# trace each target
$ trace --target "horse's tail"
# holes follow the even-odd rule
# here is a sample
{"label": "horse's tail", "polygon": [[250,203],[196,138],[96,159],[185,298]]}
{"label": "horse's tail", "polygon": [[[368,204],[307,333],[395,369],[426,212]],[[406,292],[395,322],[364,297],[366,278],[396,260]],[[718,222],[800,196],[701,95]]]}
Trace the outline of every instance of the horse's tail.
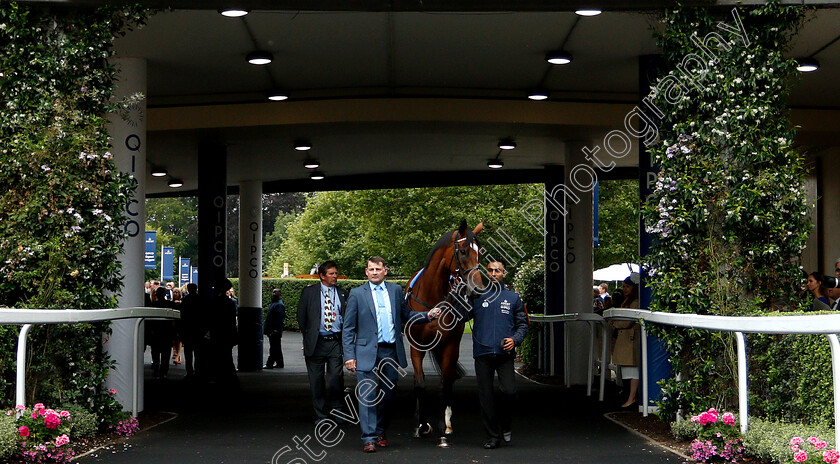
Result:
{"label": "horse's tail", "polygon": [[[440,375],[442,371],[440,366],[441,362],[442,353],[438,350],[432,350],[432,354],[431,359],[436,372]],[[466,376],[466,372],[459,360],[456,364],[456,381]]]}

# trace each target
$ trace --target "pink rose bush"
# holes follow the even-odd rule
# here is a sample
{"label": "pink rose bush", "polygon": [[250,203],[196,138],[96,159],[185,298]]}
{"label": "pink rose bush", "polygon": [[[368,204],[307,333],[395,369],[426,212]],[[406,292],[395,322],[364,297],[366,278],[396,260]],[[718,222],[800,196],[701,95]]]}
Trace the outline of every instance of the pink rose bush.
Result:
{"label": "pink rose bush", "polygon": [[743,458],[745,448],[739,429],[735,424],[735,419],[732,413],[721,414],[713,408],[707,411],[692,417],[690,421],[701,424],[701,428],[697,438],[692,443],[691,448],[692,458],[697,462],[705,463],[714,462],[729,462],[736,463]]}
{"label": "pink rose bush", "polygon": [[36,403],[30,411],[22,405],[18,405],[12,410],[7,411],[7,415],[17,415],[18,437],[20,441],[22,462],[41,463],[69,463],[75,454],[70,445],[71,441],[69,434],[71,415],[68,411],[58,411],[46,408],[43,403]]}
{"label": "pink rose bush", "polygon": [[806,439],[798,436],[792,438],[789,443],[792,454],[792,462],[797,463],[813,463],[838,464],[840,461],[840,453],[835,449],[828,449],[828,444],[824,441],[812,435]]}

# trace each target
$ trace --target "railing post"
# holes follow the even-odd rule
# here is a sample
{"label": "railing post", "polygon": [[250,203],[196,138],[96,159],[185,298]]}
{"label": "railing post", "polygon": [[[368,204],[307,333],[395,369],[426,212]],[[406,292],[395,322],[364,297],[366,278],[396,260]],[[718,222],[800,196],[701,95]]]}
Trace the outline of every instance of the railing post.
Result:
{"label": "railing post", "polygon": [[586,321],[590,331],[589,350],[588,360],[587,383],[587,396],[591,396],[591,392],[593,380],[594,360],[595,331],[595,327],[593,321]]}
{"label": "railing post", "polygon": [[21,328],[18,338],[16,370],[16,405],[25,405],[25,382],[26,360],[26,355],[27,335],[33,324],[24,324]]}
{"label": "railing post", "polygon": [[144,319],[142,318],[136,318],[135,323],[133,337],[132,366],[132,415],[136,418],[138,414],[138,391],[139,387],[138,370],[139,328]]}
{"label": "railing post", "polygon": [[743,332],[735,332],[737,342],[738,358],[738,374],[739,404],[740,427],[742,435],[748,431],[748,406],[747,369],[747,362],[745,336]]}
{"label": "railing post", "polygon": [[641,361],[639,374],[642,381],[642,395],[643,403],[642,407],[643,417],[647,417],[649,414],[649,397],[647,367],[648,362],[647,355],[647,345],[646,326],[643,319],[640,324],[641,334]]}
{"label": "railing post", "polygon": [[608,370],[608,342],[609,326],[605,320],[600,321],[600,328],[602,332],[602,342],[601,365],[600,392],[599,397],[599,401],[604,401],[605,378],[609,375]]}
{"label": "railing post", "polygon": [[840,343],[836,334],[827,334],[826,336],[830,342],[832,362],[833,385],[834,401],[835,446],[840,446],[840,405],[840,374]]}

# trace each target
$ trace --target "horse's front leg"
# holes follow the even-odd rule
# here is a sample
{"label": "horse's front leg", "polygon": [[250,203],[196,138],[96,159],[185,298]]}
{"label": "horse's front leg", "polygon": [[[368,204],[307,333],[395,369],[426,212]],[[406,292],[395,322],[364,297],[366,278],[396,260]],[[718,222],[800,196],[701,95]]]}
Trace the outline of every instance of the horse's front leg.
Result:
{"label": "horse's front leg", "polygon": [[440,405],[441,422],[440,426],[442,431],[439,446],[444,447],[448,447],[454,431],[452,420],[453,411],[454,383],[459,378],[458,369],[459,345],[456,343],[447,345],[444,349],[441,358],[441,380]]}
{"label": "horse's front leg", "polygon": [[414,438],[423,438],[429,435],[433,430],[428,417],[428,401],[426,397],[425,378],[422,365],[426,352],[417,350],[411,347],[411,357],[414,374],[414,392],[416,403],[416,410],[415,414],[417,421],[417,425],[414,431]]}

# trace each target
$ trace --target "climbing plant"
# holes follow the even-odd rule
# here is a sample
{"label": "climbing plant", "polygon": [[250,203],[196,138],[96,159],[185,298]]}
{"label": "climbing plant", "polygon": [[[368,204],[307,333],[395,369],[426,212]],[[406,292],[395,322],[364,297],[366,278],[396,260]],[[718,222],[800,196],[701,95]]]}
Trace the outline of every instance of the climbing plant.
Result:
{"label": "climbing plant", "polygon": [[[797,310],[800,301],[794,295],[801,281],[799,259],[811,228],[807,215],[809,206],[803,186],[803,156],[792,149],[795,132],[785,101],[797,79],[796,62],[784,55],[805,14],[801,7],[770,3],[726,9],[680,6],[664,11],[656,35],[668,67],[654,86],[659,90],[650,101],[661,110],[660,134],[662,142],[653,148],[653,164],[660,169],[656,185],[643,210],[646,228],[653,238],[650,256],[646,256],[650,284],[654,290],[650,310],[725,315]],[[666,401],[661,404],[663,415],[672,416],[679,407],[693,412],[726,405],[733,396],[734,350],[732,337],[724,334],[682,329],[658,329],[678,377],[663,382]]]}
{"label": "climbing plant", "polygon": [[[106,113],[121,110],[127,102],[113,99],[117,72],[109,63],[113,40],[132,27],[144,24],[146,11],[138,6],[104,6],[92,8],[68,8],[11,2],[0,3],[0,108],[0,238],[0,306],[50,308],[101,308],[114,306],[114,293],[121,289],[118,255],[122,248],[123,234],[119,220],[132,180],[118,172],[109,153]],[[71,401],[92,406],[110,364],[100,346],[104,325],[76,325],[50,328],[37,327],[30,336],[32,346],[28,369],[28,394],[44,402]],[[14,378],[11,348],[3,343],[0,358],[3,379]],[[7,407],[11,400],[8,383],[0,384],[0,403]],[[2,339],[13,338],[16,328],[3,327]]]}

